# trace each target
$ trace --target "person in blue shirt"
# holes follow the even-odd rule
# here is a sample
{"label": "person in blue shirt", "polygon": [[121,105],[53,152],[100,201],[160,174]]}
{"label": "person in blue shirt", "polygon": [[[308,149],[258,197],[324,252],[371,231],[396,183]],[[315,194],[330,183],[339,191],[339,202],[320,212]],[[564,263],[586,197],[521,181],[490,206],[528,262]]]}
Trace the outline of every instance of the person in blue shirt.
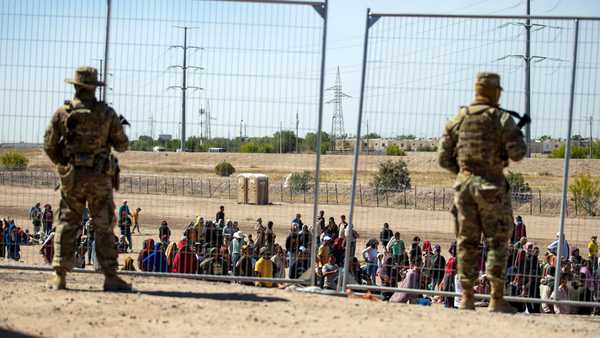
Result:
{"label": "person in blue shirt", "polygon": [[161,243],[155,243],[154,247],[154,251],[145,258],[143,259],[142,263],[143,267],[143,271],[156,272],[169,272],[168,265],[168,261],[166,256],[161,247]]}

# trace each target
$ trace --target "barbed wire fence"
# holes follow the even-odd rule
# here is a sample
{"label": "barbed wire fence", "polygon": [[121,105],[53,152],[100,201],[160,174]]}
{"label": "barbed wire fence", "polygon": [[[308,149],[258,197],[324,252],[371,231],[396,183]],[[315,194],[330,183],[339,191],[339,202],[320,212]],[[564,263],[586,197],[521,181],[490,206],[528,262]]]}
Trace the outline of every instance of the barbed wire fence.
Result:
{"label": "barbed wire fence", "polygon": [[[408,252],[395,256],[388,246],[384,257],[369,257],[369,243],[384,241],[384,237],[369,237],[366,249],[347,246],[343,288],[384,292],[390,297],[395,291],[403,301],[417,301],[419,293],[443,298],[447,304],[460,293],[460,283],[451,275],[442,282],[448,268],[435,259],[446,247],[435,248],[435,244],[446,244],[439,237],[454,238],[454,223],[449,212],[423,212],[418,208],[408,209],[401,214],[391,209],[368,209],[359,207],[363,199],[362,187],[366,182],[375,188],[377,183],[365,176],[369,142],[361,139],[361,135],[374,133],[389,141],[412,135],[417,138],[439,137],[448,119],[455,115],[461,105],[468,105],[472,101],[475,75],[482,70],[501,74],[503,89],[501,107],[527,112],[527,98],[531,105],[530,115],[533,121],[527,132],[530,147],[542,137],[569,141],[574,134],[568,125],[572,122],[576,132],[582,135],[593,126],[594,112],[590,108],[598,95],[596,88],[598,42],[592,39],[598,32],[598,20],[591,18],[481,16],[373,13],[368,11],[366,22],[359,117],[354,145],[353,183],[350,200],[348,237],[353,230],[359,236],[364,232],[371,236],[381,220],[388,220],[390,231],[383,244],[402,242]],[[549,298],[556,283],[543,284],[553,279],[560,280],[561,264],[557,263],[556,274],[541,269],[537,262],[544,260],[550,266],[551,255],[545,254],[547,246],[556,240],[559,247],[567,237],[572,249],[579,247],[584,252],[591,236],[598,233],[598,219],[583,212],[575,215],[568,205],[582,207],[576,201],[580,196],[565,185],[553,203],[559,213],[525,217],[530,248],[518,251],[520,238],[512,238],[506,285],[511,302],[532,303]],[[591,306],[598,301],[597,282],[591,274],[583,276],[579,272],[580,267],[589,263],[563,262],[573,274],[569,283],[588,287],[578,290],[576,298]],[[529,204],[530,216],[534,212],[535,190],[513,191],[513,207],[515,214],[527,214],[522,205]],[[481,245],[480,276],[477,293],[490,292],[485,276],[485,262],[487,247],[485,241]],[[363,254],[371,277],[367,287],[350,260]],[[566,165],[566,171],[547,173],[548,168],[538,168],[539,176],[550,175],[566,180],[572,174]],[[415,203],[419,202],[417,190],[409,184]],[[374,271],[378,271],[381,281],[380,287],[372,281],[375,277]],[[388,235],[397,231],[401,237],[396,241]],[[569,258],[572,252],[555,253]],[[544,295],[540,295],[540,286],[546,286]],[[569,151],[565,151],[565,163],[570,157]],[[527,77],[531,78],[530,87],[526,86]],[[538,194],[538,211],[542,204]],[[388,188],[377,186],[381,192]],[[526,30],[531,34],[528,42]],[[525,48],[530,43],[530,53]]]}

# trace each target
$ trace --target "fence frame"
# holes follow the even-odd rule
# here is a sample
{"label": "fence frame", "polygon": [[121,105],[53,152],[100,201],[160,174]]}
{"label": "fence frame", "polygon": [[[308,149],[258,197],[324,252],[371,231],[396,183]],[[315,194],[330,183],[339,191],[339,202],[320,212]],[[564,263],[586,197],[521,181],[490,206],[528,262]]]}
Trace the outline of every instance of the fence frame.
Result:
{"label": "fence frame", "polygon": [[[425,14],[415,13],[397,13],[373,12],[367,7],[364,37],[363,53],[357,127],[354,151],[352,174],[352,192],[349,209],[349,224],[346,236],[351,235],[353,226],[353,220],[355,205],[355,194],[361,143],[361,131],[364,106],[364,93],[365,89],[370,28],[379,20],[384,17],[397,18],[423,18],[434,19],[438,18],[455,19],[499,19],[522,20],[556,20],[571,21],[575,23],[574,33],[572,65],[571,82],[569,97],[568,127],[566,148],[564,158],[563,185],[561,193],[561,202],[559,224],[559,240],[556,257],[561,257],[561,250],[564,240],[564,225],[567,212],[568,194],[568,182],[572,124],[575,95],[578,41],[579,27],[579,22],[583,20],[594,21],[600,21],[600,17],[588,16],[581,17],[573,16],[546,16],[482,15]],[[345,290],[349,287],[355,289],[384,291],[386,287],[376,286],[365,288],[359,285],[348,284],[349,274],[350,245],[346,245],[342,289]],[[555,280],[560,281],[561,270],[559,258],[556,265]],[[518,301],[528,303],[532,302],[529,298],[519,297],[511,297],[511,301]],[[418,293],[426,293],[421,290],[402,289],[401,292]],[[554,294],[558,294],[559,283],[555,283]],[[528,95],[532,93],[526,91]]]}
{"label": "fence frame", "polygon": [[[323,19],[321,41],[321,56],[319,85],[318,116],[315,147],[315,184],[313,202],[313,221],[311,255],[311,263],[316,261],[318,247],[316,245],[319,234],[317,224],[319,205],[320,172],[321,164],[321,137],[323,122],[324,98],[324,80],[326,68],[326,55],[329,0],[308,1],[304,0],[208,0],[216,2],[249,3],[295,6],[311,6],[319,16]],[[106,0],[106,23],[104,39],[104,66],[102,79],[107,87],[107,83],[109,71],[111,27],[112,9],[112,0]],[[218,280],[214,276],[190,277],[195,275],[173,274],[157,274],[143,273],[139,275],[154,275],[158,277],[180,277],[196,279],[201,279]],[[238,281],[270,281],[277,282],[277,279],[251,278],[235,276],[228,276],[227,280]],[[314,279],[314,262],[308,267],[311,274],[309,280]],[[107,89],[101,93],[101,99],[106,102]],[[29,266],[33,270],[49,270],[44,267]],[[14,266],[2,263],[0,268],[14,268]],[[300,280],[286,280],[298,283],[306,283],[306,281]],[[183,187],[183,195],[185,195],[185,185]],[[210,179],[209,181],[209,196],[210,194]]]}

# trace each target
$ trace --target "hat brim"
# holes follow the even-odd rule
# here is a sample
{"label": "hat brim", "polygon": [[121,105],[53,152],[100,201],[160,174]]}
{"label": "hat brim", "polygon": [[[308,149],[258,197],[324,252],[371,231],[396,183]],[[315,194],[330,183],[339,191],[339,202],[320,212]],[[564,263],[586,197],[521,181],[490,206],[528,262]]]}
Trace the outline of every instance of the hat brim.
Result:
{"label": "hat brim", "polygon": [[70,79],[64,79],[65,83],[71,84],[74,85],[78,85],[86,88],[93,89],[97,87],[104,86],[105,86],[105,83],[101,81],[97,81],[94,83],[84,83]]}

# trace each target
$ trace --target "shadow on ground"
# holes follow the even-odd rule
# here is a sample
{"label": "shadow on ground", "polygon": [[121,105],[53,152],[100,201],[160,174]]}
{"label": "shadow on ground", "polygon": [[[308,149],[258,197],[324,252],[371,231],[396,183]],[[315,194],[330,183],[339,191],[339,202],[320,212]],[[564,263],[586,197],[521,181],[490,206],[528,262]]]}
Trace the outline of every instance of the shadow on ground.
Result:
{"label": "shadow on ground", "polygon": [[39,336],[35,336],[18,332],[2,328],[0,328],[0,337],[5,338],[34,338]]}
{"label": "shadow on ground", "polygon": [[193,292],[171,291],[139,291],[139,293],[146,295],[161,297],[186,298],[191,299],[202,299],[222,301],[234,301],[257,302],[287,302],[290,300],[280,297],[266,296],[262,296],[250,293],[205,293]]}

